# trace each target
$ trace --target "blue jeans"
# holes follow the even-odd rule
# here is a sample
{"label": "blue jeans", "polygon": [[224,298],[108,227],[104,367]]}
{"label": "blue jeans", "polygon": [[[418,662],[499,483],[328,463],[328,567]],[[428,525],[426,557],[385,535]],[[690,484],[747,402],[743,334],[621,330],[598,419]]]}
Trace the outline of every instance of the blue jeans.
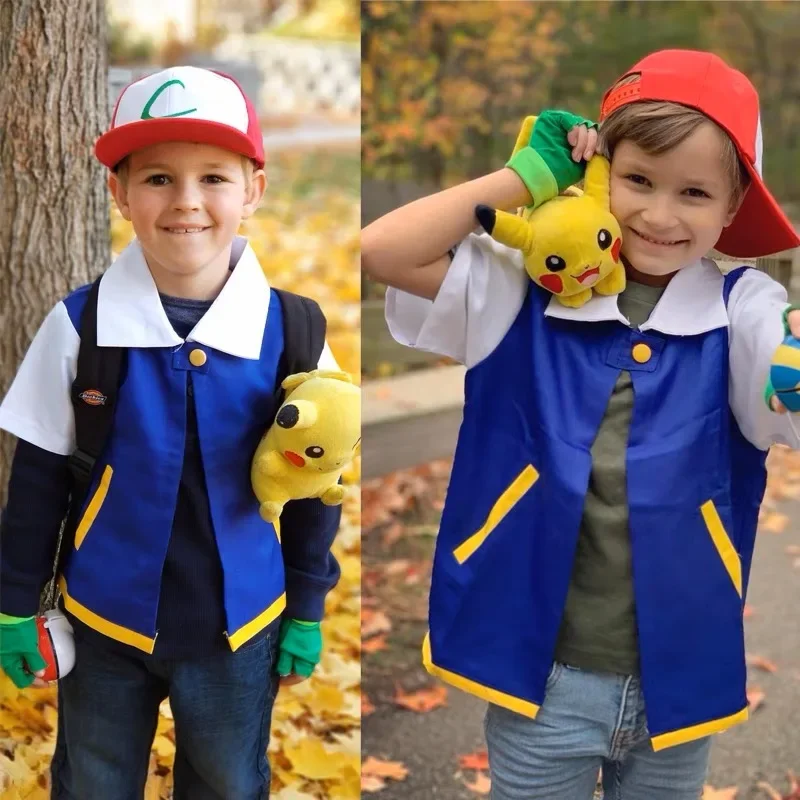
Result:
{"label": "blue jeans", "polygon": [[57,742],[52,761],[52,800],[141,800],[147,777],[150,751],[156,729],[160,702],[168,696],[175,724],[174,800],[262,800],[269,797],[270,769],[266,756],[273,705],[279,682],[274,666],[277,656],[277,627],[237,650],[194,660],[169,660],[125,655],[98,647],[76,634],[76,662],[72,672],[60,681]]}
{"label": "blue jeans", "polygon": [[698,800],[702,795],[711,742],[708,737],[655,752],[650,744],[640,683],[637,677],[585,671],[556,662],[548,678],[545,700],[536,718],[531,719],[496,705],[489,705],[485,721],[493,800],[591,800],[602,767],[603,800]]}

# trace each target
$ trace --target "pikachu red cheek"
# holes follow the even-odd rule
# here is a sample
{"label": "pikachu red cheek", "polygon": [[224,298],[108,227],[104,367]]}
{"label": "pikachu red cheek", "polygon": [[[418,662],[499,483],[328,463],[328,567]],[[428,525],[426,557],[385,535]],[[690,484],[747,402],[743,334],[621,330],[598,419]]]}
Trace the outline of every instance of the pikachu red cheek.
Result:
{"label": "pikachu red cheek", "polygon": [[552,274],[544,275],[539,278],[540,284],[546,289],[552,293],[557,294],[561,293],[563,290],[563,281],[558,275]]}
{"label": "pikachu red cheek", "polygon": [[619,257],[622,243],[620,238],[617,238],[614,243],[611,250],[611,254],[613,259],[615,263],[619,263]]}
{"label": "pikachu red cheek", "polygon": [[298,467],[303,467],[305,464],[305,459],[300,455],[292,451],[284,451],[284,457],[293,464]]}

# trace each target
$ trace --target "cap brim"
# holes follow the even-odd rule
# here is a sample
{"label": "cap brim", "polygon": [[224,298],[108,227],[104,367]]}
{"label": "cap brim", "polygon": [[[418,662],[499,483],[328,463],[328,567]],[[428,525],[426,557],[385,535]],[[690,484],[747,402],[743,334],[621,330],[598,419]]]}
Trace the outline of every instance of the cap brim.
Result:
{"label": "cap brim", "polygon": [[743,258],[756,258],[795,248],[800,246],[800,239],[792,224],[768,190],[752,164],[747,159],[741,158],[750,176],[751,182],[743,202],[730,226],[724,229],[716,245],[718,251],[729,256]]}
{"label": "cap brim", "polygon": [[121,160],[135,151],[156,144],[171,141],[194,142],[213,145],[239,153],[254,160],[261,169],[264,165],[263,154],[256,152],[255,147],[246,134],[230,126],[215,122],[193,119],[160,118],[133,122],[114,129],[102,135],[95,144],[95,156],[109,169],[115,167]]}

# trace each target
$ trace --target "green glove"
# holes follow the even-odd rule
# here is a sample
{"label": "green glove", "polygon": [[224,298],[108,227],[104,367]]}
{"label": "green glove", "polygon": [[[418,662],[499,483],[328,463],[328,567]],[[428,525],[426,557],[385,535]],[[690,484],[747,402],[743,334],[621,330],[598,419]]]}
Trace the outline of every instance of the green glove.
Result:
{"label": "green glove", "polygon": [[281,624],[279,636],[279,653],[277,665],[278,674],[283,677],[294,673],[303,677],[309,677],[320,660],[322,648],[322,636],[319,622],[309,622],[291,619],[284,619]]}
{"label": "green glove", "polygon": [[[782,318],[784,330],[784,339],[792,334],[788,321],[788,316],[790,312],[800,310],[800,306],[794,305],[787,306],[782,315]],[[771,378],[771,374],[768,373],[764,394],[764,399],[769,409],[772,410],[771,404],[771,400],[775,393]]]}
{"label": "green glove", "polygon": [[585,170],[585,161],[575,162],[572,158],[572,148],[567,139],[568,132],[576,125],[585,125],[589,128],[598,127],[596,123],[569,112],[556,110],[545,110],[537,117],[527,117],[524,121],[513,152],[506,166],[516,172],[532,196],[534,209],[581,180]]}
{"label": "green glove", "polygon": [[46,667],[46,663],[38,649],[38,633],[35,618],[17,618],[3,615],[0,624],[0,667],[9,677],[18,689],[26,688],[34,681],[33,673]]}

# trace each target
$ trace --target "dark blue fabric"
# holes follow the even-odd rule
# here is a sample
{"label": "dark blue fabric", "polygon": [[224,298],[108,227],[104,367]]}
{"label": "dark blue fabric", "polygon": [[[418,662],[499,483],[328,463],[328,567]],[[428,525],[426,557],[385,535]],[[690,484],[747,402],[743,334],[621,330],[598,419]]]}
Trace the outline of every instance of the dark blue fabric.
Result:
{"label": "dark blue fabric", "polygon": [[[198,441],[194,402],[187,403],[185,450],[175,515],[162,575],[157,625],[159,632],[153,657],[170,658],[198,657],[230,649],[223,635],[225,624],[222,571],[210,511],[204,471]],[[26,617],[36,612],[42,588],[50,578],[52,555],[69,497],[68,458],[47,452],[25,441],[18,442],[9,485],[9,500],[2,519],[2,558],[0,562],[0,612]],[[284,614],[303,620],[322,620],[326,595],[339,579],[339,566],[330,549],[341,519],[341,507],[327,507],[317,500],[287,503],[282,519],[282,530],[295,534],[281,537],[286,579],[287,607]],[[161,296],[169,320],[178,334],[184,338],[211,304]],[[101,635],[71,616],[71,622],[100,645],[125,653],[134,649]],[[279,624],[277,620],[257,636],[267,636]],[[190,384],[189,397],[194,395]]]}
{"label": "dark blue fabric", "polygon": [[141,653],[117,654],[98,648],[78,630],[76,637],[76,666],[60,683],[57,743],[51,765],[54,800],[140,800],[148,773],[149,755],[161,701],[169,696],[177,736],[174,772],[174,800],[261,800],[269,796],[270,768],[266,756],[273,705],[279,684],[275,668],[278,632],[252,640],[235,653],[228,650],[200,660],[178,660],[148,657]]}

